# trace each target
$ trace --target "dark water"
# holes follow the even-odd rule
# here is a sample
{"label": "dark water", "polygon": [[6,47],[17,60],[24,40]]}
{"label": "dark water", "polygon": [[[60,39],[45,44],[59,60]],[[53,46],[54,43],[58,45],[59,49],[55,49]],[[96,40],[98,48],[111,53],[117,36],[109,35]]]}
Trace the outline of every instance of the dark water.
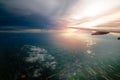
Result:
{"label": "dark water", "polygon": [[17,34],[11,33],[1,33],[0,36],[0,80],[120,80],[120,41],[117,41],[116,37],[113,37],[109,35],[103,36],[99,36],[95,37],[95,36],[86,35],[78,36],[74,34],[70,35],[66,34],[54,33],[56,34],[50,33],[40,33],[36,34],[18,33]]}

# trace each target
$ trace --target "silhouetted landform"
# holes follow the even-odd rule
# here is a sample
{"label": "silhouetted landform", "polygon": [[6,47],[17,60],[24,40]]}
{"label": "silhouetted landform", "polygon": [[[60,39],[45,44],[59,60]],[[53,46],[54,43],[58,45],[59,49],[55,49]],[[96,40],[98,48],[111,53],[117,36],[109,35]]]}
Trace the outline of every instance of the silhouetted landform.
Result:
{"label": "silhouetted landform", "polygon": [[110,33],[108,32],[101,32],[97,31],[91,34],[92,35],[102,35]]}
{"label": "silhouetted landform", "polygon": [[120,40],[120,37],[118,37],[118,40]]}

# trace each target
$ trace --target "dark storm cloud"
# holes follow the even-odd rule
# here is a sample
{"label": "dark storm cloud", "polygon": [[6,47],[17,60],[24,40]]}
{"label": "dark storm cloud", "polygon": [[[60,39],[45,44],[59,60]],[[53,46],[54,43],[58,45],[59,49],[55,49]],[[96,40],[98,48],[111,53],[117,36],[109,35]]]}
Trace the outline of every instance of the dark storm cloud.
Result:
{"label": "dark storm cloud", "polygon": [[51,25],[52,21],[51,23],[50,19],[44,16],[42,16],[39,14],[33,14],[25,16],[19,16],[19,15],[8,12],[8,11],[1,7],[0,10],[1,14],[0,15],[0,27],[4,27],[4,25],[7,29],[8,26],[19,28],[47,28],[48,26],[46,25]]}
{"label": "dark storm cloud", "polygon": [[0,3],[8,10],[12,12],[17,13],[23,15],[28,15],[36,13],[39,13],[45,16],[55,16],[63,14],[68,8],[74,4],[77,0],[48,0],[50,1],[46,0],[1,0]]}
{"label": "dark storm cloud", "polygon": [[0,3],[1,7],[0,5],[0,30],[5,29],[5,30],[14,29],[23,29],[25,28],[30,29],[28,28],[33,29],[41,28],[39,29],[48,28],[46,29],[51,28],[56,26],[53,24],[56,24],[54,20],[55,19],[65,14],[65,13],[69,8],[72,4],[76,2],[76,0],[72,1],[74,0],[49,0],[51,1],[45,0],[1,0]]}

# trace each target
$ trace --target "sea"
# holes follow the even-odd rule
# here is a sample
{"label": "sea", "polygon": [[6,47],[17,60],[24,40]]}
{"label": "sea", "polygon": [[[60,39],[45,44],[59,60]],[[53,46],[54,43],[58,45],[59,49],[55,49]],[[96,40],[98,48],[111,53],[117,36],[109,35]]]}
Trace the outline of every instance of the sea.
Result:
{"label": "sea", "polygon": [[57,32],[53,33],[45,32],[47,33],[0,33],[0,80],[120,80],[120,42],[118,39],[117,41],[117,36],[110,35],[110,34],[106,35],[92,36],[90,34],[81,32],[76,34],[77,33],[61,33]]}

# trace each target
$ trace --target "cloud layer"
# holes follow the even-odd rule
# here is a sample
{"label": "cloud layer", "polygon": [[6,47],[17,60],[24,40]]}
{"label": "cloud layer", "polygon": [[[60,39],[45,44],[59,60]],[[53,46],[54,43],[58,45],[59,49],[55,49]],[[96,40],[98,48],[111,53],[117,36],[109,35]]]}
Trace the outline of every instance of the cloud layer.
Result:
{"label": "cloud layer", "polygon": [[46,16],[52,16],[52,17],[54,16],[63,15],[66,10],[75,2],[76,2],[76,0],[72,1],[74,0],[49,0],[51,1],[45,0],[33,0],[35,1],[31,0],[1,0],[0,3],[7,9],[15,13],[21,14],[23,15],[27,14],[26,15],[34,14],[35,13],[40,14]]}
{"label": "cloud layer", "polygon": [[[13,32],[34,32],[34,31],[41,32],[41,29],[47,29],[57,27],[55,28],[62,27],[70,27],[74,26],[83,27],[91,27],[96,26],[94,27],[103,26],[111,26],[109,27],[115,26],[119,27],[120,14],[120,10],[119,12],[120,6],[120,1],[118,0],[102,0],[98,1],[94,0],[49,0],[51,1],[45,0],[5,0],[1,0],[0,3],[1,4],[0,9],[1,12],[0,17],[0,27],[6,27],[6,29],[4,30],[0,28],[1,31],[0,32],[9,32],[5,30],[9,28],[7,27],[14,27],[14,31],[10,31]],[[117,24],[116,22],[117,20]]]}
{"label": "cloud layer", "polygon": [[55,57],[48,53],[48,51],[46,49],[35,46],[29,45],[24,45],[21,50],[21,52],[22,52],[20,56],[24,55],[23,59],[24,57],[24,62],[27,63],[28,67],[24,67],[26,68],[26,72],[28,73],[25,73],[29,75],[29,77],[37,78],[44,77],[44,75],[48,75],[44,73],[46,70],[50,71],[51,69],[51,71],[56,69],[57,62],[55,61]]}

